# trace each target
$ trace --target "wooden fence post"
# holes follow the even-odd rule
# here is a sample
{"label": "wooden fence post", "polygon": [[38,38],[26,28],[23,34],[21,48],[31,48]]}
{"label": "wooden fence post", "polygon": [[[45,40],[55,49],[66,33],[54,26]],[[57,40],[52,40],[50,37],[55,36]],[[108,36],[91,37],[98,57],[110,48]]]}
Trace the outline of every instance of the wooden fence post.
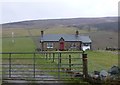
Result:
{"label": "wooden fence post", "polygon": [[61,61],[61,53],[58,53],[58,79],[60,79],[60,73]]}
{"label": "wooden fence post", "polygon": [[11,78],[11,52],[9,55],[9,78]]}
{"label": "wooden fence post", "polygon": [[51,60],[51,53],[49,53],[49,60]]}
{"label": "wooden fence post", "polygon": [[35,67],[36,69],[35,64],[35,59],[36,61],[35,56],[36,56],[34,52],[33,57],[33,65],[34,77],[35,79]]}
{"label": "wooden fence post", "polygon": [[53,53],[53,63],[54,61],[55,53]]}
{"label": "wooden fence post", "polygon": [[71,55],[69,55],[69,68],[71,71]]}
{"label": "wooden fence post", "polygon": [[88,77],[88,72],[87,59],[87,54],[84,54],[83,52],[82,56],[83,60],[82,58],[83,62],[83,75],[85,79]]}
{"label": "wooden fence post", "polygon": [[48,53],[46,53],[46,61],[48,57]]}
{"label": "wooden fence post", "polygon": [[61,52],[60,54],[60,66],[61,64]]}

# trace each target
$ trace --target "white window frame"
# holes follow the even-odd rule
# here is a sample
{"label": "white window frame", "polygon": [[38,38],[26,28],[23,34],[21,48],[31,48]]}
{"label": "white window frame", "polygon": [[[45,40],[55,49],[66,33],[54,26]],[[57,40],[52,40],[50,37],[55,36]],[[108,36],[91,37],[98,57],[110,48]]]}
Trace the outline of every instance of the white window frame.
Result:
{"label": "white window frame", "polygon": [[53,48],[53,44],[54,43],[51,42],[47,43],[47,48]]}

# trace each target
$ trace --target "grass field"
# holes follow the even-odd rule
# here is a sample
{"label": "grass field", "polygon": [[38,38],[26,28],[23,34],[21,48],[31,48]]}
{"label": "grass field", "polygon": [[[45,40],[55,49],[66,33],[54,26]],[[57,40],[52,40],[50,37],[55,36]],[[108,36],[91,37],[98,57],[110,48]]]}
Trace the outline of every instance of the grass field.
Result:
{"label": "grass field", "polygon": [[[117,54],[109,53],[105,51],[89,51],[87,52],[88,56],[88,64],[89,70],[90,72],[96,70],[109,69],[111,66],[119,64],[118,63],[118,56]],[[3,45],[2,49],[3,47],[3,52],[34,52],[35,50],[35,45],[31,38],[27,37],[23,37],[19,38],[15,38],[14,37],[15,41],[16,42],[12,43],[12,39],[10,38],[3,38]],[[79,61],[76,61],[76,63],[79,63]],[[77,55],[72,55],[75,56]],[[64,60],[63,61],[64,63]]]}
{"label": "grass field", "polygon": [[[36,46],[32,39],[31,39],[30,35],[28,31],[28,29],[19,28],[17,29],[12,28],[10,29],[3,29],[2,32],[3,37],[2,40],[3,45],[2,43],[3,52],[31,52],[35,51]],[[105,63],[106,64],[104,65],[108,67],[110,67],[110,65],[114,65],[115,64],[116,66],[117,62],[117,54],[114,54],[106,52],[105,52],[92,51],[88,52],[88,57],[90,58],[89,63],[91,65],[98,65],[99,69],[102,69],[99,67],[104,67],[101,63]],[[45,34],[48,34],[55,33],[53,34],[60,33],[74,34],[74,33],[76,30],[76,28],[70,27],[66,28],[64,27],[60,28],[62,27],[52,27],[54,28],[49,29],[51,28],[45,30]],[[31,31],[32,36],[39,36],[40,34],[41,29],[29,29],[30,33]],[[92,34],[89,34],[88,31],[84,30],[79,30],[80,34],[85,34],[87,33],[90,35],[96,39],[98,40],[95,35],[96,34],[92,32],[90,33]],[[98,35],[100,40],[102,39],[100,37],[105,36],[105,32],[100,32],[96,33],[97,37]],[[14,32],[15,36],[14,34],[15,38],[14,37],[15,42],[13,44],[12,39],[14,38],[11,38],[11,33]],[[109,33],[108,31],[107,36],[107,37],[111,37],[115,34],[113,33]],[[94,39],[93,42],[94,45],[92,46],[96,45],[96,41]],[[113,39],[117,38],[115,37],[115,35]],[[94,64],[95,62],[99,64]],[[106,44],[110,45],[107,43],[105,43],[106,46]],[[93,66],[94,68],[97,66]],[[114,41],[113,44],[115,44]],[[93,67],[91,66],[90,66],[91,68]],[[103,33],[104,35],[101,34]],[[108,42],[107,38],[106,39]],[[109,58],[110,60],[107,59]],[[29,37],[26,37],[27,36]],[[105,61],[107,62],[104,62]]]}
{"label": "grass field", "polygon": [[[32,36],[36,36],[33,38],[37,39],[37,38],[40,34],[41,29],[31,29],[30,28],[28,32],[28,29],[23,29],[19,28],[21,29],[5,29],[3,30],[2,43],[2,52],[34,52],[36,47],[36,45],[31,37],[30,33],[29,35],[29,31],[30,31],[32,35]],[[114,65],[118,65],[118,55],[110,52],[94,50],[95,51],[89,51],[85,52],[88,54],[88,68],[89,72],[92,72],[96,70],[98,71],[111,69],[110,68]],[[65,28],[67,29],[63,28],[59,29],[60,28],[54,28],[50,29],[47,29],[45,32],[45,34],[51,34],[55,33],[56,34],[60,33],[64,34],[65,33],[70,34],[74,34],[74,33],[76,29],[70,28]],[[45,66],[47,67],[53,66],[57,67],[58,58],[57,60],[57,57],[54,63],[51,63],[51,60],[48,59],[48,60],[43,59],[35,61],[37,62],[35,63],[43,64],[41,63],[45,63],[50,64]],[[99,36],[99,39],[93,34],[91,34],[96,32],[91,32],[90,35],[94,38],[96,39],[93,39],[93,44],[95,43],[96,46],[96,43],[99,43],[94,40],[97,39],[101,41],[106,42],[103,40],[101,40],[101,34],[102,36],[103,37],[105,36],[100,33],[102,32],[97,33],[99,34],[96,33],[97,36]],[[32,63],[34,62],[31,60],[22,60],[22,61],[18,59],[13,61],[15,63],[23,63],[27,64]],[[65,58],[61,60],[63,61],[61,62],[64,63],[68,63],[68,60],[66,60],[68,57],[69,54],[65,55],[62,55],[62,58]],[[22,57],[20,56],[28,57],[32,58],[34,56],[28,55],[14,55],[14,57]],[[82,62],[79,59],[77,60],[72,60],[72,63],[80,64]],[[79,30],[81,34],[85,34],[85,36],[88,32],[84,30]],[[76,54],[72,54],[72,57],[76,58],[74,57],[80,58],[80,55]],[[15,33],[14,38],[11,38],[11,33],[13,32]],[[113,35],[108,33],[107,36],[108,34],[107,38],[105,38],[107,40],[109,37],[110,34],[110,37]],[[41,68],[38,69],[47,70],[43,68],[45,67],[44,65],[42,69],[42,65]],[[78,68],[76,68],[77,71],[81,70]],[[61,65],[63,66],[61,67],[69,67],[67,66]],[[50,71],[49,74],[53,75]],[[39,57],[43,55],[38,55],[40,56],[36,56]],[[74,67],[76,66],[73,66],[73,69],[75,69]],[[11,41],[14,39],[14,42]],[[114,41],[112,44],[114,44],[115,40]],[[3,61],[4,63],[7,61]],[[104,34],[106,35],[107,34],[103,33]],[[115,37],[114,39],[117,37],[113,36]],[[8,56],[7,54],[6,56]],[[3,57],[5,57],[4,55]],[[63,30],[65,31],[62,31]],[[114,33],[113,34],[114,36]],[[66,57],[67,55],[67,58]]]}
{"label": "grass field", "polygon": [[2,48],[3,52],[30,52],[35,51],[35,47],[34,43],[31,38],[27,37],[21,37],[19,38],[14,38],[14,43],[12,42],[12,38],[3,38],[2,41],[3,42],[2,46],[3,50]]}
{"label": "grass field", "polygon": [[103,70],[107,70],[111,68],[112,66],[116,65],[117,67],[118,63],[118,55],[117,54],[113,54],[105,51],[89,51],[87,52],[88,56],[88,66],[89,72],[92,72],[96,70],[100,71]]}

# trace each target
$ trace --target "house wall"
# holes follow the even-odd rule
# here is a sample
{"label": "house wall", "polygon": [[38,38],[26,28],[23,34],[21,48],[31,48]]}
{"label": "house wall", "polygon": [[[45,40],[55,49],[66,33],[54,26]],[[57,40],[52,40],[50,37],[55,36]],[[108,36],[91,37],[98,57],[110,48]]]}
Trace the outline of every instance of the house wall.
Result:
{"label": "house wall", "polygon": [[48,51],[49,49],[49,51],[56,50],[57,50],[57,49],[59,45],[59,43],[57,42],[50,42],[53,43],[53,48],[47,48],[47,43],[50,43],[48,42],[44,42],[43,47],[44,51]]}
{"label": "house wall", "polygon": [[[75,43],[76,47],[75,50],[81,50],[81,42],[78,42],[74,41],[76,42],[70,41],[68,42],[64,42],[64,49],[67,50],[72,50],[74,48],[71,48],[71,44],[74,43]],[[60,46],[60,42],[56,42],[58,41],[54,42],[56,41],[50,43],[54,43],[53,44],[53,48],[47,48],[47,43],[48,43],[50,42],[44,42],[43,47],[44,51],[54,51],[52,50],[56,51],[54,50],[59,50]]]}
{"label": "house wall", "polygon": [[[65,42],[65,49],[70,50],[80,50],[81,48],[81,42],[69,42]],[[74,43],[76,48],[72,48],[71,45]]]}

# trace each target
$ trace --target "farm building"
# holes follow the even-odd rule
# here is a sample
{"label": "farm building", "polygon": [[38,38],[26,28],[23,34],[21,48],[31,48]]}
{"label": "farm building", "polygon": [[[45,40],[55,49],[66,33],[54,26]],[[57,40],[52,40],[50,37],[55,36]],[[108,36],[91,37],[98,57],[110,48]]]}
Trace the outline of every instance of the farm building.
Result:
{"label": "farm building", "polygon": [[84,50],[89,49],[90,51],[91,47],[91,44],[92,42],[89,36],[80,36],[78,31],[77,30],[75,34],[46,34],[45,36],[43,31],[41,31],[41,35],[40,40],[41,50],[47,51],[56,50],[61,50],[59,51],[68,50]]}

